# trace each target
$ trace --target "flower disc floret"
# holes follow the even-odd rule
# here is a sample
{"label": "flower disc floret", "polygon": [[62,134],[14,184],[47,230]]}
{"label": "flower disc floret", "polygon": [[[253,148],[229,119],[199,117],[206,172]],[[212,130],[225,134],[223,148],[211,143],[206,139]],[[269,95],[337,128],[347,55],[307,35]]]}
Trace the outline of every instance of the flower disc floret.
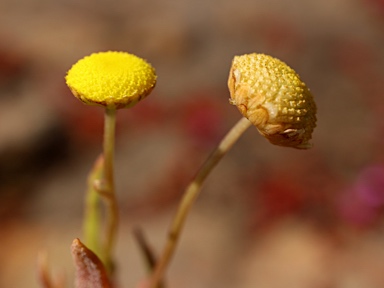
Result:
{"label": "flower disc floret", "polygon": [[149,94],[155,86],[157,77],[154,68],[147,62],[143,59],[129,53],[108,51],[104,52],[95,53],[85,57],[72,66],[65,77],[66,83],[76,97],[87,104],[104,106],[112,108],[121,108],[130,107],[134,105]]}

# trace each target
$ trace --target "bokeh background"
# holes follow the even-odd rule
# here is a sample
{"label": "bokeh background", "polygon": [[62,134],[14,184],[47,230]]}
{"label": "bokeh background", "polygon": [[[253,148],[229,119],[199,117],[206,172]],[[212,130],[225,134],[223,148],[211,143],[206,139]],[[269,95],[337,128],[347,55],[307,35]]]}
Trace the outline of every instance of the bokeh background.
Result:
{"label": "bokeh background", "polygon": [[163,0],[94,1],[0,0],[0,288],[39,287],[36,275],[36,258],[39,251],[46,251],[52,275],[66,274],[67,287],[73,287],[73,267],[69,248],[73,238],[80,237],[87,175],[101,149],[103,112],[101,108],[85,106],[71,95],[64,82],[65,73],[77,60],[93,52],[112,50],[128,51],[146,59],[157,68],[158,85],[151,95],[132,109],[119,111],[116,156],[116,177],[121,216],[120,232],[115,254],[121,287],[133,287],[146,276],[144,264],[132,235],[133,227],[143,228],[155,251],[160,251],[165,239],[168,226],[184,189],[201,164],[221,138],[240,117],[236,108],[228,104],[227,76],[233,56],[253,52],[270,54],[286,62],[298,72],[314,94],[318,107],[318,125],[313,136],[314,148],[307,151],[272,146],[252,128],[242,137],[209,178],[202,194],[191,213],[176,256],[168,274],[169,287],[308,288],[367,288],[384,287],[384,224],[383,220],[384,192],[384,0],[290,0],[183,1]]}

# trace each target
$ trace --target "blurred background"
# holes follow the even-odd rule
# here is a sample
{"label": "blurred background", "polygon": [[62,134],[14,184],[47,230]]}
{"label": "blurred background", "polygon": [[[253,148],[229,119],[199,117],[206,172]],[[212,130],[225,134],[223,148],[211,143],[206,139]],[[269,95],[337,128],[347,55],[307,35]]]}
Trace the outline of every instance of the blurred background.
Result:
{"label": "blurred background", "polygon": [[116,177],[121,216],[120,233],[115,253],[120,287],[134,287],[145,275],[144,264],[132,235],[133,227],[143,228],[155,251],[160,252],[171,220],[183,191],[201,164],[224,135],[241,116],[236,108],[228,104],[227,78],[233,56],[251,52],[265,53],[281,59],[295,69],[313,92],[318,106],[318,124],[313,137],[314,148],[306,151],[271,146],[253,127],[243,136],[208,179],[201,196],[191,212],[175,258],[168,273],[169,287],[308,288],[367,288],[384,287],[384,151],[384,0],[335,0],[329,1],[295,0],[178,1],[166,0],[94,1],[0,0],[0,288],[39,287],[36,275],[36,258],[39,251],[46,251],[52,275],[66,274],[67,287],[73,287],[73,266],[69,248],[73,238],[82,237],[82,218],[87,175],[101,149],[104,109],[84,105],[72,96],[64,81],[65,72],[79,59],[94,52],[112,50],[128,51],[146,59],[157,69],[158,83],[153,93],[133,108],[119,111],[116,156]]}

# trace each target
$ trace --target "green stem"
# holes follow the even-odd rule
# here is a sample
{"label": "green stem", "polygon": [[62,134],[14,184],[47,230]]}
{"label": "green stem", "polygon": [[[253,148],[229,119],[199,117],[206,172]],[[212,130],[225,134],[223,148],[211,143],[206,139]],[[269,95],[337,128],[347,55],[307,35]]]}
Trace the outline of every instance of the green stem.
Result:
{"label": "green stem", "polygon": [[166,270],[175,250],[187,216],[190,209],[199,195],[204,181],[213,169],[239,138],[246,130],[247,128],[251,126],[251,122],[245,118],[241,118],[222,140],[218,146],[209,157],[200,169],[193,180],[186,189],[178,209],[168,233],[168,239],[153,275],[151,279],[150,288],[157,288],[163,279]]}
{"label": "green stem", "polygon": [[100,240],[101,213],[100,208],[100,194],[96,187],[95,188],[95,183],[101,180],[104,163],[102,154],[97,159],[89,175],[88,180],[88,188],[86,198],[86,202],[84,224],[84,232],[85,242],[88,248],[92,250],[94,253],[100,257],[102,257],[101,253]]}
{"label": "green stem", "polygon": [[102,184],[103,188],[103,196],[105,196],[107,220],[106,225],[106,237],[103,251],[104,253],[105,264],[108,271],[112,272],[112,251],[115,243],[118,225],[118,210],[115,192],[114,171],[114,155],[115,137],[116,115],[116,109],[107,107],[105,111],[104,138],[103,148],[104,150],[104,160],[103,179]]}

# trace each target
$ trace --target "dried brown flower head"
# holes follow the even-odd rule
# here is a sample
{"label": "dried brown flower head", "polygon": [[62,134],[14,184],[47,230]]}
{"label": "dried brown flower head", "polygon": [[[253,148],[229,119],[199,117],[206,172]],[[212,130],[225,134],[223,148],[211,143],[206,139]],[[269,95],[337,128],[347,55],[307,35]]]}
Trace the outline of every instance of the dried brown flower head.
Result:
{"label": "dried brown flower head", "polygon": [[238,107],[239,111],[255,125],[260,133],[268,139],[272,144],[302,149],[307,149],[313,146],[309,142],[316,124],[316,105],[312,96],[309,90],[301,80],[298,74],[285,63],[277,59],[267,55],[254,53],[234,57],[228,80],[228,85],[230,92],[231,98],[230,102]]}

